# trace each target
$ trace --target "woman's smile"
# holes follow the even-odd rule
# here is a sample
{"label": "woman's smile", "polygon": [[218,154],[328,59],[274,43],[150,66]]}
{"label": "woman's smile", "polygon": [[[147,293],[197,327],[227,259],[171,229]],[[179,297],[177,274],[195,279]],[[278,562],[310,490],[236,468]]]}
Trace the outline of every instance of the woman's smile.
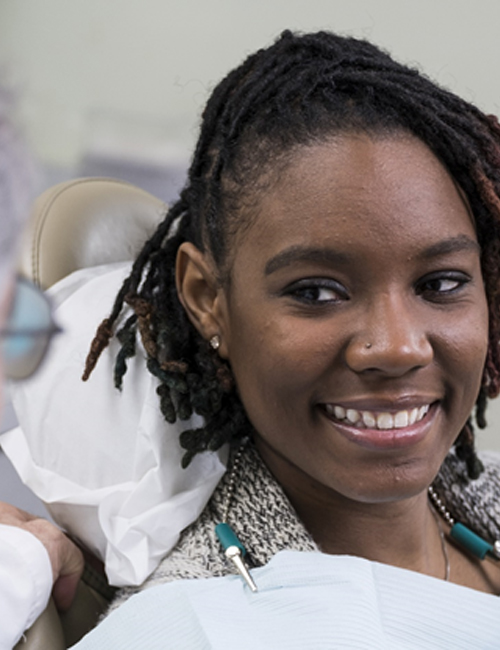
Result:
{"label": "woman's smile", "polygon": [[374,409],[368,410],[360,410],[339,405],[325,404],[324,408],[326,412],[334,421],[341,422],[347,425],[355,426],[357,428],[387,430],[405,428],[421,421],[429,411],[430,405],[426,404],[409,409],[402,409],[392,412],[385,410],[378,411]]}
{"label": "woman's smile", "polygon": [[284,487],[296,491],[314,484],[318,491],[364,501],[396,500],[422,492],[432,482],[443,460],[470,415],[480,387],[487,348],[487,308],[474,226],[468,207],[445,169],[426,145],[408,135],[379,136],[341,135],[321,144],[298,148],[287,168],[271,180],[246,235],[238,244],[231,272],[231,282],[222,299],[222,356],[228,356],[245,409],[256,431],[256,441],[264,460]]}
{"label": "woman's smile", "polygon": [[352,442],[366,448],[385,450],[393,449],[395,450],[420,443],[430,431],[440,403],[425,404],[409,409],[388,411],[360,410],[327,404],[323,405],[323,412],[338,432]]}

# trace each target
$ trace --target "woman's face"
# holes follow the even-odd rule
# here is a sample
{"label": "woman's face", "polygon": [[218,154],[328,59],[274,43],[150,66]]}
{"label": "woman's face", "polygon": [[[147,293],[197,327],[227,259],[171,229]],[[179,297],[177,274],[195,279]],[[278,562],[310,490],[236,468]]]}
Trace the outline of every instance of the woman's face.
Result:
{"label": "woman's face", "polygon": [[480,269],[480,252],[469,208],[446,170],[428,148],[412,136],[372,137],[365,135],[343,135],[322,144],[301,148],[273,188],[261,199],[258,215],[237,247],[231,274],[231,286],[224,298],[221,353],[229,358],[244,406],[257,432],[257,444],[268,465],[286,490],[308,490],[373,503],[409,497],[428,487],[473,408],[480,386],[487,348],[487,307]]}

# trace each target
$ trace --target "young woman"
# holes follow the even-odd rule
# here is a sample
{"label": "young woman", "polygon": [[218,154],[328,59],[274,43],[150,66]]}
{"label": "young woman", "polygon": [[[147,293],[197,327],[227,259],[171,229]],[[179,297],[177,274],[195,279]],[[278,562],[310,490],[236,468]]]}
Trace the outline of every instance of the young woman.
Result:
{"label": "young woman", "polygon": [[[497,121],[365,42],[324,33],[297,35],[286,31],[274,45],[253,55],[219,84],[207,105],[187,185],[153,238],[147,243],[94,342],[85,375],[89,375],[125,306],[132,311],[117,333],[122,345],[115,370],[119,386],[139,334],[148,355],[148,370],[159,379],[160,408],[168,422],[202,414],[205,426],[181,434],[186,466],[196,454],[233,444],[230,467],[207,507],[139,593],[118,608],[77,647],[219,648],[334,647],[493,647],[498,642],[500,574],[497,564],[478,558],[495,555],[494,541],[500,535],[498,466],[476,457],[471,412],[483,427],[486,401],[499,392],[500,128]],[[132,595],[125,589],[116,606]]]}

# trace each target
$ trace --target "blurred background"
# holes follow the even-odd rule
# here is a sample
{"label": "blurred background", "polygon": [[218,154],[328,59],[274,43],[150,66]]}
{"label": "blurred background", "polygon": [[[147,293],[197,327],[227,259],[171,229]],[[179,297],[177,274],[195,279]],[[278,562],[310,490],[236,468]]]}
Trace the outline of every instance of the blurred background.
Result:
{"label": "blurred background", "polygon": [[307,31],[325,28],[370,39],[407,64],[418,66],[434,79],[488,111],[497,112],[499,104],[498,78],[500,7],[498,0],[353,0],[99,0],[0,0],[0,75],[13,87],[19,98],[18,118],[50,182],[76,174],[112,173],[132,179],[168,199],[178,190],[196,136],[199,117],[206,99],[215,83],[252,51],[271,42],[285,28]]}
{"label": "blurred background", "polygon": [[[17,98],[16,119],[42,169],[39,190],[75,176],[109,175],[132,182],[170,202],[182,185],[204,103],[216,82],[253,50],[270,43],[285,28],[303,31],[326,29],[368,39],[388,50],[399,60],[424,70],[430,77],[488,112],[500,114],[500,86],[498,68],[500,60],[500,1],[494,0],[250,0],[31,0],[0,0],[0,78],[12,88]],[[480,448],[500,450],[500,402],[490,409],[490,427],[479,435]],[[16,499],[19,489],[5,459],[0,457],[0,498]],[[0,430],[8,429],[15,421],[8,408]]]}

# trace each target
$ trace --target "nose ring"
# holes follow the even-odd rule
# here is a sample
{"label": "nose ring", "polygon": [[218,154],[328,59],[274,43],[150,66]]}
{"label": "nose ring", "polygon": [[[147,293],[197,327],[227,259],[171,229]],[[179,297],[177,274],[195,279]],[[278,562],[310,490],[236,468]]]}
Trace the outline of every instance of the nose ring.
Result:
{"label": "nose ring", "polygon": [[368,350],[369,349],[372,347],[372,343],[369,343],[369,342],[365,344],[365,346]]}

